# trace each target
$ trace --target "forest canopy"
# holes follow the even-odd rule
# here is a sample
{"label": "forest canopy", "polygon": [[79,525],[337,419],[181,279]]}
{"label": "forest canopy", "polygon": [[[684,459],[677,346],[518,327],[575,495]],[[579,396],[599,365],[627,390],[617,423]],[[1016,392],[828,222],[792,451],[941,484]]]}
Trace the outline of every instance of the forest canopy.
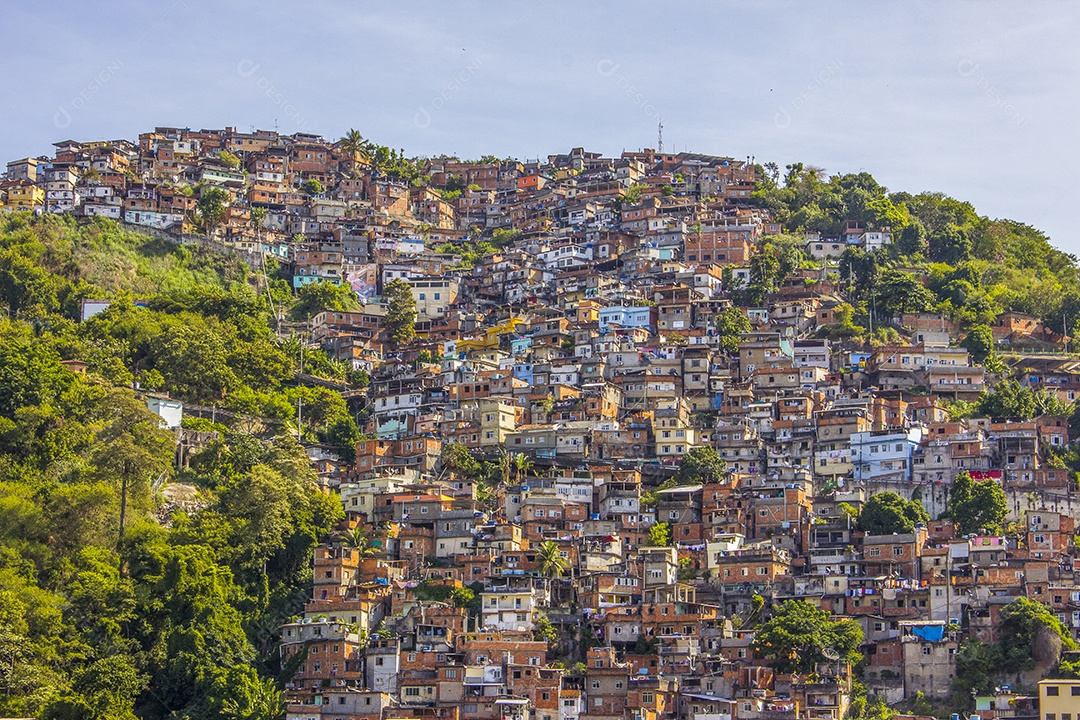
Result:
{"label": "forest canopy", "polygon": [[[337,392],[295,382],[302,353],[306,372],[345,382],[349,373],[323,353],[272,332],[270,300],[288,305],[292,294],[280,279],[255,276],[245,264],[201,249],[174,246],[122,229],[112,221],[6,214],[0,217],[0,472],[0,655],[1,715],[48,718],[275,718],[283,711],[279,682],[292,671],[279,665],[276,628],[300,612],[309,591],[313,549],[343,515],[339,499],[320,490],[296,432],[306,440],[355,442],[356,424]],[[217,425],[204,421],[210,439],[186,467],[176,468],[173,431],[164,430],[140,393],[161,390],[194,406],[207,403],[223,410]],[[108,310],[79,323],[82,299],[110,299]],[[181,505],[171,501],[167,489],[186,486],[194,495]],[[296,427],[296,403],[304,399],[303,425]],[[67,360],[84,360],[87,373],[74,371]]]}

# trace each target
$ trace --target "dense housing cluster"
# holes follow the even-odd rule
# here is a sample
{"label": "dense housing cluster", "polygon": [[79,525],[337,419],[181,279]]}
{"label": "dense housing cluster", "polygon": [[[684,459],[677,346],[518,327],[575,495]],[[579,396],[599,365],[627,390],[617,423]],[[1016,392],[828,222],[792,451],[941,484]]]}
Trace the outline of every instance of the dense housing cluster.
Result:
{"label": "dense housing cluster", "polygon": [[[725,157],[646,150],[611,158],[577,149],[538,161],[411,159],[353,136],[334,143],[313,135],[159,128],[132,141],[57,142],[55,157],[14,160],[0,188],[6,209],[99,216],[238,253],[299,291],[325,282],[350,291],[288,329],[364,375],[364,383],[342,390],[363,431],[352,459],[312,446],[324,488],[339,495],[347,517],[338,534],[315,550],[312,593],[301,616],[281,628],[280,658],[294,670],[286,687],[289,720],[396,718],[575,720],[839,720],[871,694],[888,702],[955,699],[965,648],[1000,643],[1023,598],[1044,605],[1060,624],[1059,648],[1016,667],[1017,684],[963,698],[985,717],[1038,717],[1039,700],[1080,695],[1078,680],[1046,680],[1080,629],[1069,414],[1080,385],[1064,334],[1035,315],[1009,310],[987,319],[985,342],[958,342],[972,327],[925,301],[926,277],[865,275],[867,260],[892,252],[894,227],[863,218],[846,219],[836,233],[791,232],[755,194],[763,179],[761,165]],[[783,649],[763,640],[786,618],[807,611],[795,599],[824,611],[807,619],[826,635]],[[858,639],[821,640],[844,618],[856,623]],[[867,307],[868,335],[853,331],[853,297]],[[101,309],[87,300],[83,318]],[[1072,720],[1057,709],[1046,720]]]}

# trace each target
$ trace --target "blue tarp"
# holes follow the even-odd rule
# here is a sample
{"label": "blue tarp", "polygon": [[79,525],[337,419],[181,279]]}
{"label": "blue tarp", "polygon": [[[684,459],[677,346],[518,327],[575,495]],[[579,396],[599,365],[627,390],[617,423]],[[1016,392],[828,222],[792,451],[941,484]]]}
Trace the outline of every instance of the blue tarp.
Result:
{"label": "blue tarp", "polygon": [[942,640],[944,636],[944,625],[928,625],[924,626],[913,626],[912,633],[928,642],[938,642]]}

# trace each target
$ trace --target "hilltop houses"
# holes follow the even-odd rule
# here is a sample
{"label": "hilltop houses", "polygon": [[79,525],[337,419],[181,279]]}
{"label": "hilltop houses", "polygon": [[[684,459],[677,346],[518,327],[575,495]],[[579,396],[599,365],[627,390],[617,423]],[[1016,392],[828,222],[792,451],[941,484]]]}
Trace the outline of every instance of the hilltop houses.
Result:
{"label": "hilltop houses", "polygon": [[[262,270],[270,260],[295,291],[320,281],[352,290],[359,308],[318,312],[296,335],[367,376],[365,384],[339,389],[363,431],[350,461],[313,454],[324,489],[341,499],[347,519],[314,555],[311,595],[279,631],[288,720],[416,718],[456,720],[841,720],[851,705],[856,679],[890,703],[951,695],[959,644],[967,637],[993,640],[1001,607],[1021,597],[1043,603],[1080,638],[1080,582],[1074,482],[1058,456],[1073,439],[1067,417],[963,418],[949,411],[977,398],[999,378],[957,342],[958,327],[936,313],[901,313],[890,319],[887,342],[867,343],[835,330],[844,309],[835,264],[848,248],[887,253],[894,231],[852,221],[835,237],[796,237],[804,262],[750,301],[753,264],[782,227],[768,211],[749,202],[759,169],[732,157],[644,150],[608,157],[579,148],[533,161],[437,158],[394,167],[315,135],[160,127],[131,140],[56,142],[52,156],[12,160],[0,183],[2,210],[112,219],[175,243],[200,242],[238,255]],[[788,598],[858,622],[864,634],[862,678],[846,660],[821,663],[811,673],[781,673],[753,642],[756,624]],[[1007,492],[1010,534],[991,527],[962,535],[944,514],[955,477],[964,471]],[[922,503],[932,519],[901,533],[873,534],[853,520],[870,499],[888,490]],[[1063,356],[1020,358],[1012,370],[1026,387],[1047,389],[1068,403],[1080,392],[1080,368]],[[397,346],[390,339],[385,288],[398,279],[406,284],[417,309],[415,341]],[[1006,312],[989,327],[998,344],[1062,340],[1034,317]],[[213,187],[227,198],[217,226],[199,217],[198,201]],[[676,475],[688,459],[715,456],[724,466],[714,474]],[[733,332],[719,318],[732,310],[746,323]]]}

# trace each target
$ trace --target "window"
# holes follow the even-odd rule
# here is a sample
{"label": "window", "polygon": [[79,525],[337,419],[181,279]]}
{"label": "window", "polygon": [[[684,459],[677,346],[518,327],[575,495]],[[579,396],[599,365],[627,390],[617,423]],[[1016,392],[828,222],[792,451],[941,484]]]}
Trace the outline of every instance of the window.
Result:
{"label": "window", "polygon": [[1046,690],[1047,692],[1047,696],[1059,696],[1059,686],[1047,686]]}
{"label": "window", "polygon": [[650,692],[642,692],[641,699],[642,703],[650,703],[654,702],[654,694]]}
{"label": "window", "polygon": [[924,646],[922,649],[922,654],[925,655],[930,655],[931,653],[931,648],[928,646]]}
{"label": "window", "polygon": [[902,546],[895,546],[892,548],[894,556],[901,556],[904,554],[904,550]]}
{"label": "window", "polygon": [[1071,696],[1080,696],[1080,686],[1073,686],[1071,689]]}

